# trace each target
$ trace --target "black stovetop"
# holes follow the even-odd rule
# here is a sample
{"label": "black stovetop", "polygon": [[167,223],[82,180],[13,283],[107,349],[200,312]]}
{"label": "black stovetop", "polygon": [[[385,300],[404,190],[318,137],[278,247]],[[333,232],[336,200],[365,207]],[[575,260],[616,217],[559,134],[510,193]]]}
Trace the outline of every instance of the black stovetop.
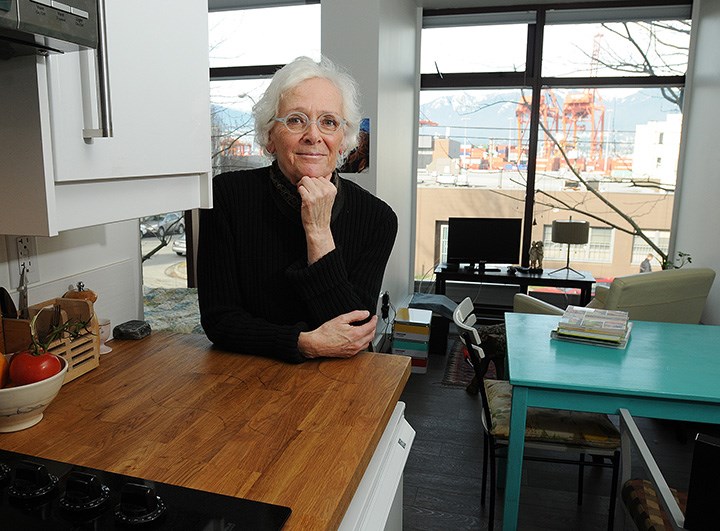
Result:
{"label": "black stovetop", "polygon": [[280,530],[291,513],[290,508],[160,483],[133,477],[20,454],[0,449],[0,529],[5,530],[79,530],[126,530],[134,529],[206,531]]}

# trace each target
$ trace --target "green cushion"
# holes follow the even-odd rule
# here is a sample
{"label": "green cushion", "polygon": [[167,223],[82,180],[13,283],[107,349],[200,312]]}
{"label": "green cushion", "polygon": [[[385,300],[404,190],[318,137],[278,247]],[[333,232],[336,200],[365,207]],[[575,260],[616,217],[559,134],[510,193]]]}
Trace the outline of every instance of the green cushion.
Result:
{"label": "green cushion", "polygon": [[[620,435],[618,430],[606,415],[602,414],[528,407],[525,440],[549,442],[572,446],[605,449],[616,449],[620,447]],[[484,383],[490,411],[492,416],[490,432],[497,439],[506,441],[509,437],[509,424],[512,396],[512,385],[506,381],[485,379]]]}

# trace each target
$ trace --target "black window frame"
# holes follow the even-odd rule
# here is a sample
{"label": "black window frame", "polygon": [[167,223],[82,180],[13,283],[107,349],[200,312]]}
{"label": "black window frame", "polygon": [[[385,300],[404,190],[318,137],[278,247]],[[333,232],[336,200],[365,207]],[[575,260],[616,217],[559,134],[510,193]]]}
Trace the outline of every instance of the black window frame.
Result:
{"label": "black window frame", "polygon": [[[478,8],[458,8],[424,9],[423,14],[423,28],[438,25],[427,22],[431,19],[445,17],[454,21],[481,15],[494,15],[493,23],[499,23],[504,14],[510,19],[524,12],[534,14],[535,23],[528,23],[527,47],[525,71],[517,72],[504,71],[479,73],[473,72],[420,74],[420,90],[446,90],[499,88],[531,90],[532,95],[530,119],[526,191],[523,217],[522,264],[528,266],[534,215],[534,203],[540,115],[540,103],[543,88],[584,88],[631,87],[646,88],[671,86],[684,87],[686,83],[686,75],[665,76],[567,77],[542,77],[541,72],[544,32],[548,13],[560,11],[599,12],[611,10],[625,10],[634,8],[651,10],[677,6],[692,6],[692,0],[656,0],[650,3],[641,1],[595,2],[583,2],[564,4],[501,6]],[[455,24],[448,23],[449,28]]]}

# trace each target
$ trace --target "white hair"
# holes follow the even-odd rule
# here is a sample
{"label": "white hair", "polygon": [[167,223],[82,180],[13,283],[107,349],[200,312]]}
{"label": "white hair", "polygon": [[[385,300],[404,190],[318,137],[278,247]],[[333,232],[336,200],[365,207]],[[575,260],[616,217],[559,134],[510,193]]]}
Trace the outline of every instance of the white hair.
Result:
{"label": "white hair", "polygon": [[307,79],[320,78],[330,81],[340,92],[343,107],[342,111],[343,117],[347,122],[344,134],[343,144],[337,162],[338,168],[342,165],[348,153],[357,147],[361,117],[359,105],[359,93],[356,81],[346,72],[324,57],[317,63],[308,57],[298,57],[277,71],[273,77],[266,91],[260,99],[253,107],[253,114],[255,122],[255,141],[267,153],[267,145],[269,141],[269,133],[275,123],[274,119],[279,111],[281,97]]}

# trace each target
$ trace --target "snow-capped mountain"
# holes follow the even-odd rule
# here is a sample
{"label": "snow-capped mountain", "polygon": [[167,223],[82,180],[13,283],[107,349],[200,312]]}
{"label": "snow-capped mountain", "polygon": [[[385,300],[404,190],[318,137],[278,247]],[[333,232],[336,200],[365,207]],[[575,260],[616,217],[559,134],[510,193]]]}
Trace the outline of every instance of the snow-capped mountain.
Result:
{"label": "snow-capped mountain", "polygon": [[[438,125],[421,125],[420,134],[444,136],[448,134],[459,140],[467,139],[470,143],[478,145],[486,144],[491,139],[498,141],[517,137],[517,121],[516,112],[518,105],[517,91],[454,92],[438,96],[420,105],[420,120],[437,123]],[[609,90],[597,91],[605,97],[596,97],[596,103],[604,108],[604,130],[606,134],[614,133],[621,136],[634,134],[635,126],[653,121],[664,121],[668,114],[679,114],[677,106],[663,98],[659,89],[639,89],[628,94],[628,90]],[[583,92],[578,90],[556,90],[557,109],[562,112],[563,104],[568,95],[577,94]],[[425,93],[425,99],[432,95],[436,93]]]}

